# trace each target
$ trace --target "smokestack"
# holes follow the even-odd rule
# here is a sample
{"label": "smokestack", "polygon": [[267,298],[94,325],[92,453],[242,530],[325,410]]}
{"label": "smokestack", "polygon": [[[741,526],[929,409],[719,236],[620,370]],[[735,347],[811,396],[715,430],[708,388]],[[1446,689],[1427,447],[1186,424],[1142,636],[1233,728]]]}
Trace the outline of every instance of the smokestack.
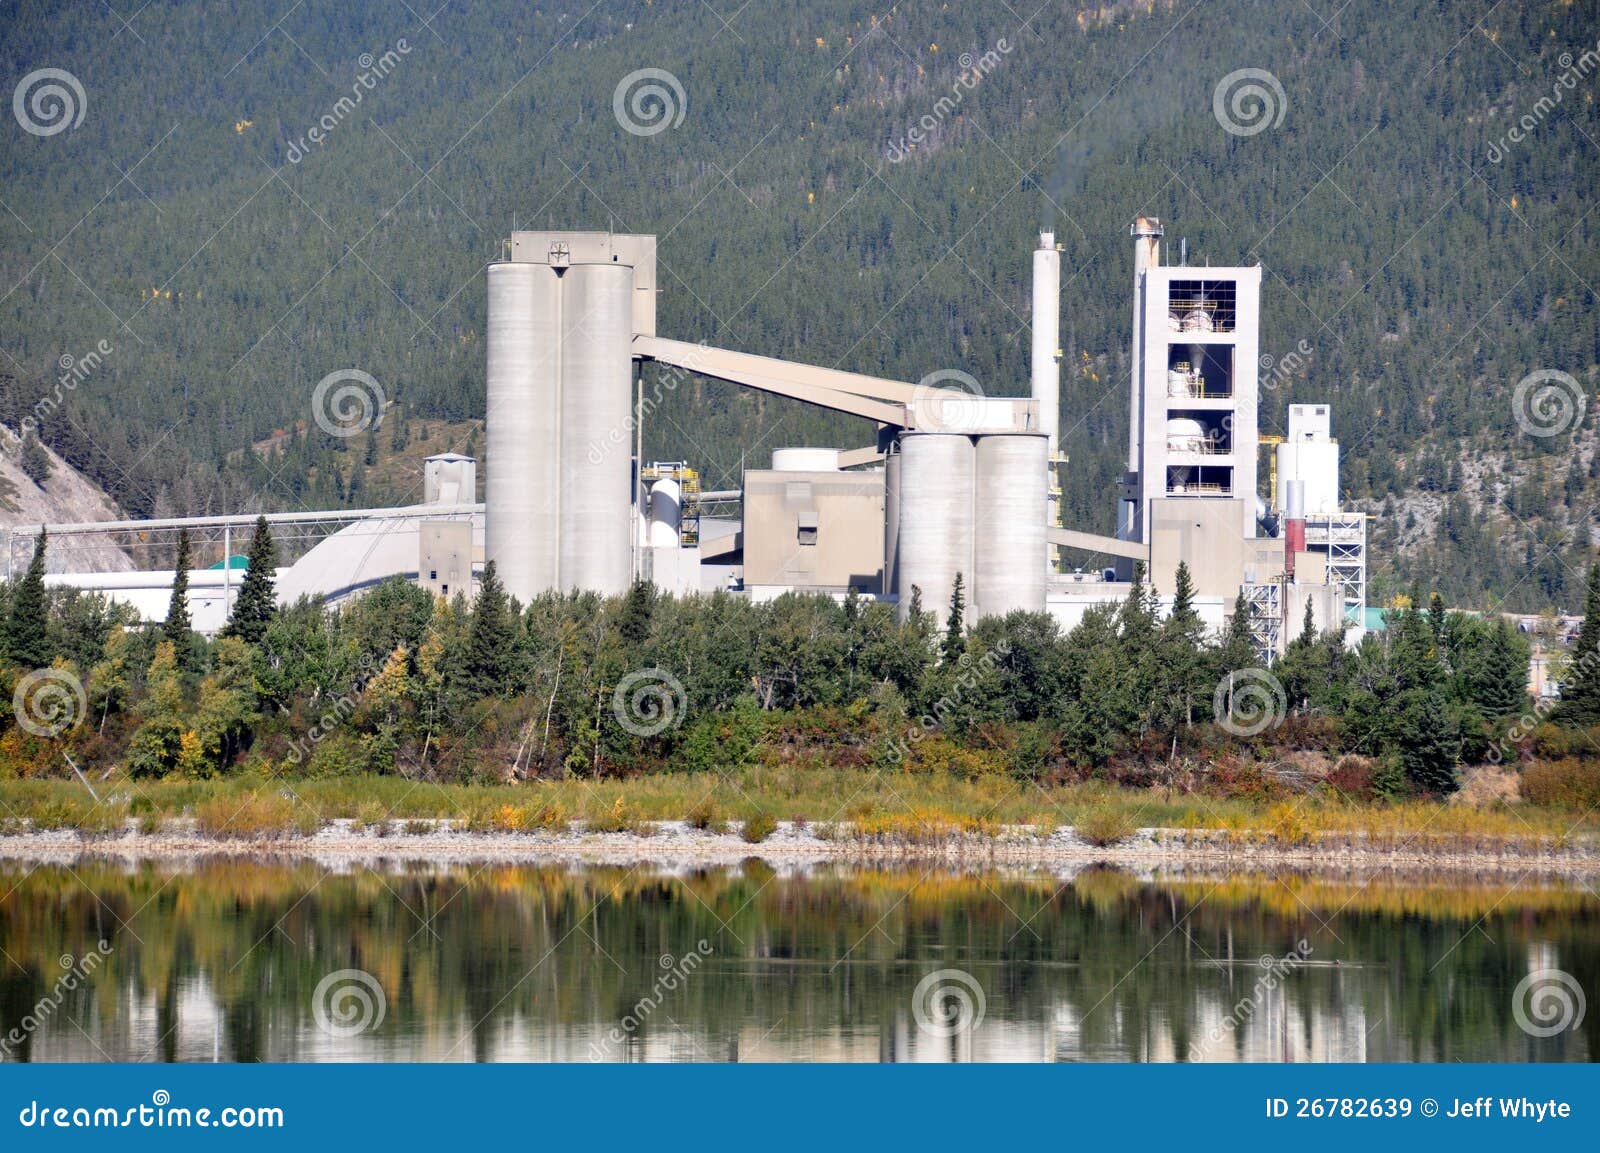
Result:
{"label": "smokestack", "polygon": [[1130,231],[1136,242],[1135,268],[1136,276],[1150,268],[1160,266],[1160,241],[1164,233],[1160,220],[1154,217],[1141,217],[1136,219]]}
{"label": "smokestack", "polygon": [[[1039,410],[1040,428],[1047,436],[1047,524],[1053,527],[1059,523],[1059,497],[1054,472],[1059,449],[1060,394],[1059,335],[1060,303],[1060,254],[1051,231],[1042,230],[1039,235],[1039,245],[1033,254],[1031,376],[1031,392]],[[1047,564],[1052,571],[1056,566],[1057,548],[1047,549]]]}
{"label": "smokestack", "polygon": [[1059,376],[1060,254],[1055,244],[1053,231],[1041,231],[1039,245],[1033,254],[1033,275],[1031,373],[1032,395],[1039,405],[1041,430],[1047,434],[1049,454],[1053,457],[1058,451],[1059,419]]}
{"label": "smokestack", "polygon": [[1297,553],[1304,552],[1306,547],[1305,494],[1305,481],[1291,478],[1286,484],[1285,539],[1285,574],[1292,581],[1295,576],[1295,558]]}

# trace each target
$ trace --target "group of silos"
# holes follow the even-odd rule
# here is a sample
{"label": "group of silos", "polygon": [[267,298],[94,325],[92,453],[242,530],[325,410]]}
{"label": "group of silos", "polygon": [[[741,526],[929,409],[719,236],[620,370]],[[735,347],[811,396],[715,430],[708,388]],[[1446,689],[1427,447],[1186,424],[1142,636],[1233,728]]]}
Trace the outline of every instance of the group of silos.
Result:
{"label": "group of silos", "polygon": [[1046,574],[1047,437],[1032,431],[977,433],[920,430],[901,432],[898,452],[886,457],[885,589],[897,593],[900,618],[908,616],[915,588],[923,609],[943,620],[952,600],[957,573],[962,575],[969,619],[1004,615],[1014,610],[1044,611]]}
{"label": "group of silos", "polygon": [[608,595],[625,591],[632,577],[631,519],[633,268],[619,263],[541,263],[510,261],[488,267],[486,551],[509,592],[525,601],[546,590],[592,590]]}

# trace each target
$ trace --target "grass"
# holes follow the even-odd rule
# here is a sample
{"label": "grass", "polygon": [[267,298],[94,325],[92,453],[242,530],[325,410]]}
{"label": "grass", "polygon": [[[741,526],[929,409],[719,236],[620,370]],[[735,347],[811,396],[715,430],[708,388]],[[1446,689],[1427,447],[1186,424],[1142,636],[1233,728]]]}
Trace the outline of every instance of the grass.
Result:
{"label": "grass", "polygon": [[509,786],[427,785],[391,776],[284,781],[250,773],[224,780],[98,781],[99,804],[74,780],[0,780],[0,830],[73,829],[90,836],[118,835],[132,818],[144,830],[158,830],[192,817],[211,835],[252,837],[314,831],[325,821],[341,818],[420,836],[434,819],[472,830],[508,832],[564,831],[575,821],[594,831],[649,833],[653,821],[683,820],[709,831],[726,831],[736,814],[781,814],[828,837],[923,843],[954,835],[995,836],[1007,826],[1026,825],[1047,833],[1063,825],[1126,837],[1141,826],[1178,831],[1178,838],[1417,851],[1496,851],[1512,847],[1558,847],[1600,836],[1600,816],[1556,805],[1468,805],[1434,802],[1366,803],[1318,792],[1284,803],[1123,788],[1099,782],[1043,787],[993,775],[973,780],[951,774],[835,768],[813,762],[737,769],[722,779],[686,772],[594,781],[538,781]]}
{"label": "grass", "polygon": [[1121,808],[1108,807],[1092,811],[1074,827],[1077,835],[1095,847],[1109,847],[1123,842],[1135,835],[1140,827],[1135,817]]}

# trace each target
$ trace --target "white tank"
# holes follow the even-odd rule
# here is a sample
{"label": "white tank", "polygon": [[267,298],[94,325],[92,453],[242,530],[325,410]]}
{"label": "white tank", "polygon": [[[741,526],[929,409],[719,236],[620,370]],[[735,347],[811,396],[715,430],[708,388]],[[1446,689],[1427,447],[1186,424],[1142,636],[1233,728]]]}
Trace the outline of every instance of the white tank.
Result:
{"label": "white tank", "polygon": [[1187,365],[1183,365],[1168,370],[1168,397],[1173,398],[1189,398],[1195,395],[1197,391],[1194,374]]}
{"label": "white tank", "polygon": [[674,548],[680,546],[681,506],[681,485],[672,477],[663,477],[653,483],[649,496],[649,545],[659,548]]}
{"label": "white tank", "polygon": [[839,471],[839,450],[828,448],[800,447],[787,447],[774,450],[772,456],[772,470],[782,472]]}
{"label": "white tank", "polygon": [[632,269],[626,266],[589,264],[570,266],[562,275],[560,426],[560,504],[559,587],[613,595],[625,592],[632,574],[630,543],[632,421]]}
{"label": "white tank", "polygon": [[1339,478],[1340,458],[1338,442],[1327,439],[1294,441],[1288,439],[1276,446],[1278,469],[1278,491],[1275,495],[1278,509],[1287,508],[1287,486],[1291,480],[1305,481],[1305,511],[1310,514],[1339,512]]}
{"label": "white tank", "polygon": [[1047,437],[1038,434],[986,435],[976,439],[975,459],[973,620],[988,616],[1001,616],[1017,609],[1044,612],[1046,591]]}
{"label": "white tank", "polygon": [[[897,580],[900,619],[908,617],[914,588],[920,589],[922,607],[942,623],[948,614],[956,573],[963,573],[969,606],[972,580],[975,451],[971,438],[959,434],[907,433],[901,436]],[[1042,557],[1037,568],[1043,573]]]}
{"label": "white tank", "polygon": [[1181,418],[1170,418],[1167,422],[1167,446],[1169,452],[1199,452],[1204,450],[1206,438],[1204,425],[1198,419]]}
{"label": "white tank", "polygon": [[525,263],[496,263],[488,266],[487,361],[485,556],[493,561],[509,593],[525,603],[541,592],[556,586],[558,529],[557,354],[559,343],[559,284],[551,268]]}

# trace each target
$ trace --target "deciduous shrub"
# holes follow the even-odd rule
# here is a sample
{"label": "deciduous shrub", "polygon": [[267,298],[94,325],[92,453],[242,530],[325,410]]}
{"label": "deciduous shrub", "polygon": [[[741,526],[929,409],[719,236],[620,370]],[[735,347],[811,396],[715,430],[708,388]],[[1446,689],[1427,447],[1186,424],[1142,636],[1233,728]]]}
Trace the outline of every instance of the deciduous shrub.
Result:
{"label": "deciduous shrub", "polygon": [[1521,780],[1521,792],[1524,799],[1533,804],[1587,813],[1600,805],[1600,763],[1580,761],[1572,757],[1554,762],[1534,762],[1523,769]]}

